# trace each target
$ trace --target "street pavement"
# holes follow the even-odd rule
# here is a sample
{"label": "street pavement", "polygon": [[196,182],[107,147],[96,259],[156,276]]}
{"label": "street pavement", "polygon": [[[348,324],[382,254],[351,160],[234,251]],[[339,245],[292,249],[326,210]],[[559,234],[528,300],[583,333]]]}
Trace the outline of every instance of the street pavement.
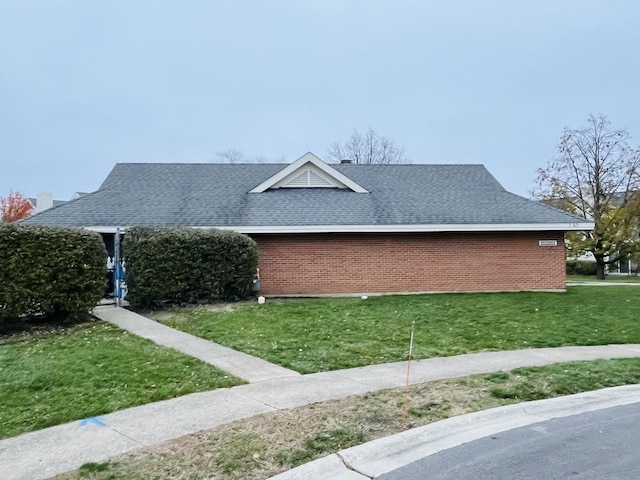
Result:
{"label": "street pavement", "polygon": [[551,420],[489,436],[431,455],[392,472],[376,477],[380,480],[443,480],[476,480],[527,479],[564,480],[569,478],[579,480],[637,480],[640,475],[640,457],[638,453],[640,442],[640,402]]}
{"label": "street pavement", "polygon": [[[622,478],[632,480],[638,479],[637,469],[632,476],[624,476],[630,467],[629,453],[635,457],[634,462],[638,465],[637,442],[619,449],[622,456],[617,467],[611,464],[612,476],[586,476],[598,471],[585,465],[581,468],[570,460],[561,467],[581,472],[584,476],[547,476],[546,471],[553,471],[553,464],[543,466],[544,457],[536,459],[540,472],[535,471],[536,463],[529,464],[519,475],[509,468],[518,469],[517,463],[507,464],[527,447],[527,442],[516,445],[516,439],[527,439],[530,431],[556,430],[556,449],[563,445],[562,426],[548,426],[547,421],[567,417],[569,424],[572,416],[603,411],[603,420],[612,416],[605,410],[614,407],[629,406],[628,410],[635,413],[629,420],[629,426],[622,428],[620,438],[615,437],[616,428],[609,430],[607,435],[583,432],[596,437],[588,439],[574,439],[573,449],[580,450],[580,440],[588,448],[599,449],[599,439],[610,443],[606,452],[592,450],[592,461],[607,461],[620,441],[637,439],[638,413],[640,403],[640,385],[628,385],[550,399],[511,405],[454,417],[344,450],[273,477],[272,480],[359,480],[378,479],[382,480],[453,479],[457,480],[544,479],[576,478],[581,480]],[[505,440],[500,442],[505,463],[500,465],[501,457],[487,445],[504,436]],[[553,434],[535,437],[545,442],[554,442]],[[591,420],[576,420],[577,430]],[[617,417],[617,425],[625,424],[625,417]],[[514,448],[513,457],[506,453],[512,444]],[[553,449],[539,449],[544,455]],[[514,430],[528,426],[528,430]],[[491,468],[495,468],[495,475],[491,475]],[[485,454],[482,458],[482,448],[486,448]],[[458,471],[455,462],[462,465]],[[560,450],[555,455],[562,455],[564,451]],[[572,453],[565,449],[564,455]],[[478,469],[475,476],[474,466]]]}
{"label": "street pavement", "polygon": [[[405,385],[408,362],[390,363],[315,374],[302,375],[159,324],[122,308],[107,306],[95,310],[96,316],[161,344],[173,347],[218,367],[251,383],[230,388],[197,393],[114,412],[97,418],[84,419],[0,440],[0,470],[3,480],[25,479],[38,480],[77,468],[86,463],[104,461],[114,456],[240,419],[260,414]],[[576,347],[567,347],[479,353],[412,361],[410,383],[414,384],[443,379],[569,361],[640,357],[640,344]],[[400,449],[389,455],[371,445],[362,447],[366,451],[375,452],[376,461],[388,466],[388,471],[420,458],[403,453],[414,442],[400,436]],[[462,425],[465,434],[452,435],[447,427],[437,427],[447,439],[467,438],[468,426],[478,424],[472,417],[464,416],[451,419],[454,423],[444,425]],[[503,428],[521,426],[521,419],[532,419],[529,408],[515,406]],[[599,394],[597,405],[610,401],[606,395],[624,399],[630,397],[629,389],[623,394]],[[320,469],[320,476],[303,475],[299,477],[307,480],[333,478],[363,478],[324,475]],[[325,462],[338,462],[349,476],[356,473],[344,466],[340,456],[332,455]],[[560,416],[574,411],[574,405],[567,411],[563,403],[553,403]],[[592,393],[577,402],[590,405]],[[503,416],[499,414],[489,419],[492,425]],[[410,435],[421,429],[414,429],[400,435]],[[289,473],[296,476],[297,469]]]}

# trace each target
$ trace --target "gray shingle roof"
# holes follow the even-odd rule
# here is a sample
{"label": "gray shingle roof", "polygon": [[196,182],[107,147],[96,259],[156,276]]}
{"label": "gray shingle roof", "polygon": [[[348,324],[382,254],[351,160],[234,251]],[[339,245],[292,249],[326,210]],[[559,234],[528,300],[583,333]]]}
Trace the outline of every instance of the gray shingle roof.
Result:
{"label": "gray shingle roof", "polygon": [[[68,202],[65,200],[55,200],[54,198],[53,203],[53,207],[59,206],[66,203]],[[37,198],[34,198],[30,197],[28,198],[27,198],[34,207],[35,209],[37,206]]]}
{"label": "gray shingle roof", "polygon": [[482,165],[371,165],[337,164],[332,167],[367,189],[371,193],[360,193],[339,189],[280,189],[257,193],[247,193],[286,166],[282,164],[148,164],[124,163],[116,165],[97,191],[26,219],[23,223],[64,226],[103,227],[152,225],[222,227],[271,226],[293,227],[329,225],[355,226],[372,225],[499,225],[522,224],[567,224],[585,221],[561,211],[507,192]]}

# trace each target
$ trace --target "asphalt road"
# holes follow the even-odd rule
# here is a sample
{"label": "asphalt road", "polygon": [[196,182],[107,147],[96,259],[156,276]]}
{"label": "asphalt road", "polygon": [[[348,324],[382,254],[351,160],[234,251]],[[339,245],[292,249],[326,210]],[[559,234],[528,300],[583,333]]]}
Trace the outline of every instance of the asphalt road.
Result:
{"label": "asphalt road", "polygon": [[484,438],[432,455],[393,472],[380,476],[376,480],[515,480],[566,480],[640,480],[640,403],[636,403],[547,421]]}

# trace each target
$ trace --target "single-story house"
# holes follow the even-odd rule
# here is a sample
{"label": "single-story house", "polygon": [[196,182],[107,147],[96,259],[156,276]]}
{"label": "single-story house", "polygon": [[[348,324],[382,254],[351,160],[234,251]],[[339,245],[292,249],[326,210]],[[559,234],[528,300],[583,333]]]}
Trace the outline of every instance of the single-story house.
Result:
{"label": "single-story house", "polygon": [[507,192],[482,165],[367,165],[347,163],[328,164],[309,152],[291,164],[248,164],[124,163],[116,165],[98,190],[28,218],[23,223],[86,228],[108,236],[132,226],[178,226],[229,229],[249,235],[258,243],[262,295],[299,295],[542,290],[561,291],[566,287],[564,234],[568,231],[592,229],[592,224],[561,211]]}

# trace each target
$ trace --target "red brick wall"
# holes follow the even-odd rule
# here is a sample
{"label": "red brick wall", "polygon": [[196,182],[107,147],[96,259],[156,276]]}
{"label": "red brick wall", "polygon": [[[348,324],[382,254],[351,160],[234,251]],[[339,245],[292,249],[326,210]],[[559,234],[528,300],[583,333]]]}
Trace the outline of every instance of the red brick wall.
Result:
{"label": "red brick wall", "polygon": [[[464,291],[541,290],[561,290],[565,288],[565,251],[562,232],[505,232],[499,233],[376,234],[298,234],[292,235],[260,234],[252,235],[258,244],[260,257],[261,293],[265,295],[295,295],[412,292]],[[542,247],[537,243],[540,239],[558,241],[557,247]]]}

